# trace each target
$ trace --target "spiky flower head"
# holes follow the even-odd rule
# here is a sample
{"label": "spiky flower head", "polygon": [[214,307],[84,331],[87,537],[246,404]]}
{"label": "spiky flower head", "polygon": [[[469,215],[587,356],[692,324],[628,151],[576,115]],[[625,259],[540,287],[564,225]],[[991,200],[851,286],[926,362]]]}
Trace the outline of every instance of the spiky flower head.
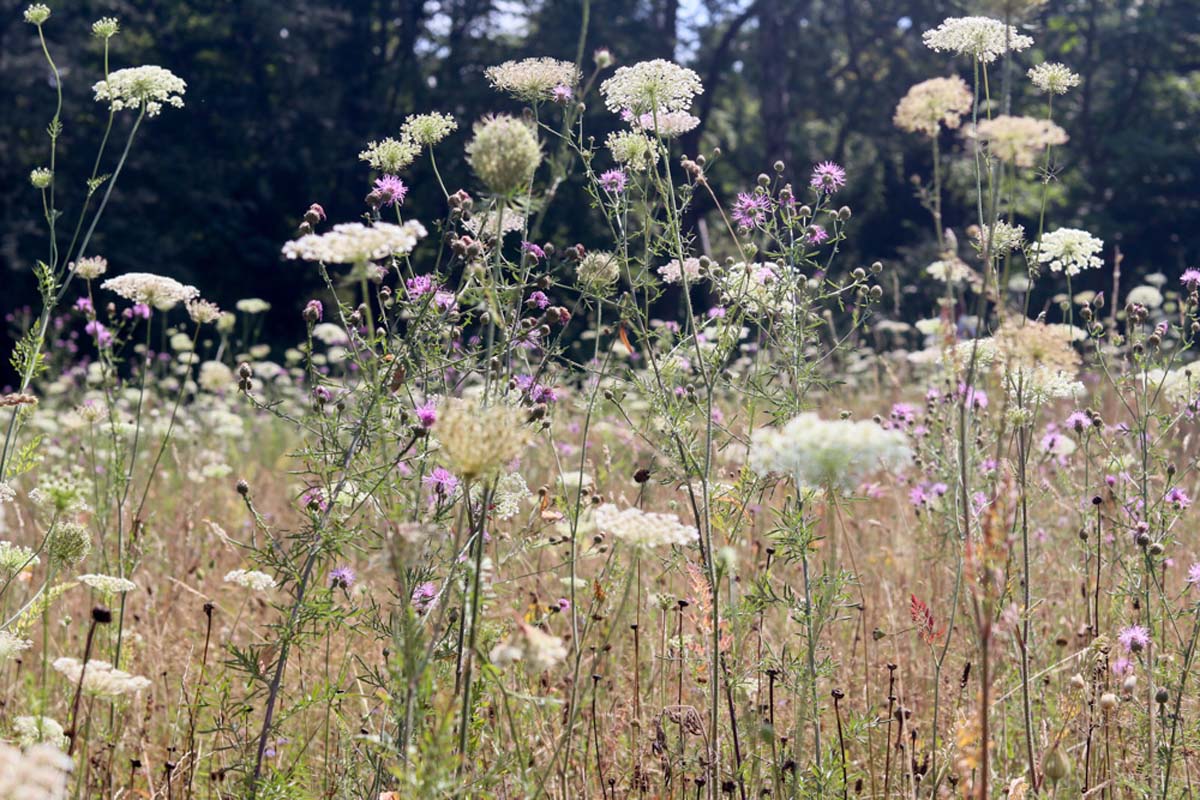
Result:
{"label": "spiky flower head", "polygon": [[90,256],[79,260],[71,265],[75,275],[80,278],[86,280],[93,280],[101,276],[107,272],[108,263],[105,258],[98,256]]}
{"label": "spiky flower head", "polygon": [[197,297],[199,293],[195,287],[183,284],[168,277],[147,273],[134,272],[107,279],[101,287],[135,303],[151,306],[161,311],[169,310],[181,302],[185,303]]}
{"label": "spiky flower head", "polygon": [[105,17],[95,21],[92,26],[92,33],[96,38],[105,39],[109,39],[120,33],[120,28],[118,19],[114,17]]}
{"label": "spiky flower head", "polygon": [[617,113],[627,110],[638,116],[653,111],[664,112],[688,111],[695,96],[704,92],[700,77],[692,70],[661,58],[618,68],[614,74],[602,83],[600,90],[610,111]]}
{"label": "spiky flower head", "polygon": [[382,140],[369,142],[367,148],[359,153],[359,159],[367,163],[374,169],[380,172],[390,174],[398,173],[410,165],[421,152],[420,146],[414,141],[408,138],[397,139],[389,137]]}
{"label": "spiky flower head", "polygon": [[495,194],[504,196],[526,191],[542,159],[541,147],[534,132],[528,124],[521,120],[508,115],[493,115],[485,118],[475,125],[473,137],[466,149],[468,162],[482,182]]}
{"label": "spiky flower head", "polygon": [[47,21],[51,14],[50,10],[45,4],[38,3],[29,5],[25,10],[23,17],[25,22],[33,25],[40,26]]}
{"label": "spiky flower head", "polygon": [[1030,69],[1027,74],[1034,86],[1045,93],[1061,95],[1080,84],[1080,76],[1061,63],[1055,62],[1045,62]]}
{"label": "spiky flower head", "polygon": [[458,126],[456,120],[449,115],[438,112],[432,112],[416,115],[411,115],[407,117],[401,127],[401,139],[409,141],[423,147],[431,147],[439,143],[452,133]]}
{"label": "spiky flower head", "polygon": [[1039,157],[1049,147],[1063,144],[1069,139],[1064,129],[1049,120],[1019,116],[999,115],[992,119],[979,122],[974,132],[976,137],[987,144],[988,150],[998,158],[1019,167],[1032,167],[1037,165]]}
{"label": "spiky flower head", "polygon": [[413,219],[399,225],[383,222],[366,225],[359,223],[344,223],[335,225],[327,232],[320,234],[307,234],[284,245],[281,252],[289,261],[296,259],[326,263],[361,264],[398,255],[408,255],[426,234],[425,227]]}
{"label": "spiky flower head", "polygon": [[506,62],[489,68],[484,72],[492,86],[498,90],[509,94],[517,99],[530,103],[554,99],[555,90],[559,87],[573,88],[580,80],[580,72],[574,63],[545,57]]}
{"label": "spiky flower head", "polygon": [[637,548],[653,548],[663,546],[686,546],[696,543],[699,538],[699,531],[694,527],[683,524],[675,514],[650,512],[633,507],[620,509],[610,502],[595,508],[594,521],[597,529]]}
{"label": "spiky flower head", "polygon": [[1039,243],[1035,243],[1032,247],[1038,263],[1047,265],[1051,272],[1064,272],[1069,276],[1074,276],[1086,269],[1100,268],[1104,262],[1099,255],[1103,248],[1103,241],[1080,229],[1061,228],[1044,235]]}
{"label": "spiky flower head", "polygon": [[513,461],[521,452],[529,441],[529,432],[521,409],[501,404],[482,405],[475,401],[451,397],[441,405],[433,431],[441,445],[440,453],[455,474],[470,480],[492,475]]}
{"label": "spiky flower head", "polygon": [[894,124],[903,130],[931,137],[937,136],[942,125],[949,129],[958,129],[962,116],[970,110],[973,100],[970,89],[961,77],[955,76],[948,78],[936,78],[924,81],[911,87],[898,104],[893,117]]}
{"label": "spiky flower head", "polygon": [[164,104],[179,108],[183,107],[183,96],[186,90],[186,83],[167,69],[152,64],[138,67],[122,69],[109,74],[107,79],[97,82],[93,87],[96,101],[108,101],[113,112],[128,109],[144,109],[147,116],[153,117],[159,114]]}
{"label": "spiky flower head", "polygon": [[657,144],[647,137],[644,133],[632,131],[617,131],[609,134],[606,140],[606,145],[610,152],[614,161],[634,172],[642,172],[655,164],[659,157],[659,148]]}
{"label": "spiky flower head", "polygon": [[927,31],[922,35],[925,45],[935,51],[949,51],[973,57],[983,63],[991,63],[1006,52],[1020,52],[1033,45],[1033,39],[1018,33],[1015,27],[987,17],[973,16],[947,19],[936,28]]}
{"label": "spiky flower head", "polygon": [[91,551],[92,543],[90,535],[86,528],[80,523],[73,521],[60,521],[54,525],[49,534],[47,545],[47,551],[52,561],[68,564],[75,564],[84,560]]}
{"label": "spiky flower head", "polygon": [[599,292],[607,289],[616,283],[620,276],[620,267],[618,257],[611,251],[588,251],[580,261],[576,270],[579,283],[585,288],[591,291]]}

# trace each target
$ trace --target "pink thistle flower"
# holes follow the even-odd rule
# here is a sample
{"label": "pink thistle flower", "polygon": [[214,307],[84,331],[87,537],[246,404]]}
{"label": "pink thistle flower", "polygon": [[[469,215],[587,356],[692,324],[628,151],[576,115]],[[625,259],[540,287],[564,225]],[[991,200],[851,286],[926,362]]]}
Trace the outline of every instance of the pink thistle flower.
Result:
{"label": "pink thistle flower", "polygon": [[423,483],[434,491],[438,495],[444,497],[452,496],[459,485],[459,479],[447,469],[443,467],[436,467],[430,474],[423,479]]}
{"label": "pink thistle flower", "polygon": [[755,192],[743,192],[738,194],[730,215],[743,231],[759,228],[766,224],[767,214],[772,203],[767,195]]}
{"label": "pink thistle flower", "polygon": [[827,161],[820,163],[814,168],[810,182],[810,187],[827,194],[831,194],[846,185],[846,173],[843,167],[833,162]]}
{"label": "pink thistle flower", "polygon": [[431,581],[419,584],[413,591],[411,599],[414,610],[419,614],[423,615],[436,606],[438,592],[437,585]]}
{"label": "pink thistle flower", "polygon": [[1200,269],[1193,268],[1189,268],[1180,276],[1180,283],[1190,290],[1195,290],[1200,287]]}
{"label": "pink thistle flower", "polygon": [[331,570],[329,577],[330,588],[336,588],[349,589],[355,581],[356,577],[356,573],[351,567],[343,565]]}
{"label": "pink thistle flower", "polygon": [[539,261],[545,258],[546,254],[542,247],[533,242],[523,241],[521,244],[522,251],[529,254],[535,259]]}
{"label": "pink thistle flower", "polygon": [[1118,640],[1127,652],[1139,652],[1149,645],[1150,641],[1149,631],[1143,626],[1135,624],[1121,630],[1118,635]]}
{"label": "pink thistle flower", "polygon": [[619,169],[613,169],[602,173],[599,179],[599,183],[602,189],[611,195],[618,195],[624,192],[628,182],[628,178],[625,172]]}
{"label": "pink thistle flower", "polygon": [[375,181],[374,188],[381,198],[382,205],[386,206],[402,204],[408,192],[408,188],[399,177],[392,175],[384,175]]}
{"label": "pink thistle flower", "polygon": [[429,429],[433,427],[437,420],[437,406],[432,400],[428,400],[423,404],[413,409],[417,417],[419,423],[422,428]]}
{"label": "pink thistle flower", "polygon": [[551,92],[551,98],[553,102],[560,105],[564,105],[571,100],[573,93],[570,87],[565,85],[558,85],[553,88]]}
{"label": "pink thistle flower", "polygon": [[824,242],[829,238],[829,234],[822,226],[814,224],[808,227],[806,234],[806,240],[809,244],[818,245]]}
{"label": "pink thistle flower", "polygon": [[1200,584],[1200,561],[1192,564],[1189,568],[1186,581],[1190,585],[1195,585]]}

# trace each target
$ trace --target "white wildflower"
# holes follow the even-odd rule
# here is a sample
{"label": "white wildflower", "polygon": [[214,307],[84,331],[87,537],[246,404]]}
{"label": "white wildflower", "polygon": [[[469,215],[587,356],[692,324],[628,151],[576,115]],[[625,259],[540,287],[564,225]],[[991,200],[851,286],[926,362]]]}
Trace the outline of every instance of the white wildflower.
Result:
{"label": "white wildflower", "polygon": [[426,229],[418,222],[411,220],[400,225],[384,222],[377,222],[370,226],[359,223],[346,223],[335,225],[330,231],[320,234],[308,234],[285,244],[282,250],[283,255],[290,260],[298,259],[326,263],[358,264],[410,253],[426,234]]}
{"label": "white wildflower", "polygon": [[750,468],[760,476],[772,473],[789,477],[801,488],[830,488],[852,490],[871,474],[881,469],[894,470],[907,466],[912,461],[912,453],[903,434],[895,430],[886,430],[872,422],[844,420],[824,420],[814,413],[801,413],[780,428],[764,428],[752,433],[749,461]]}
{"label": "white wildflower", "polygon": [[666,283],[671,284],[680,283],[685,274],[689,285],[701,279],[701,266],[698,258],[690,257],[683,260],[682,265],[678,259],[673,259],[666,264],[658,268],[657,272]]}
{"label": "white wildflower", "polygon": [[218,321],[221,317],[222,313],[220,309],[215,303],[200,299],[194,299],[187,302],[185,307],[190,318],[198,325],[211,324]]}
{"label": "white wildflower", "polygon": [[168,70],[158,66],[149,65],[140,67],[121,69],[109,74],[107,79],[97,82],[93,87],[96,101],[108,101],[112,111],[144,108],[148,117],[156,116],[165,104],[179,108],[183,106],[182,97],[186,90],[186,83]]}
{"label": "white wildflower", "polygon": [[1080,84],[1080,77],[1063,64],[1056,62],[1045,62],[1028,70],[1028,76],[1035,87],[1044,92],[1052,94],[1064,94],[1070,89]]}
{"label": "white wildflower", "polygon": [[237,569],[229,572],[224,577],[224,582],[233,583],[247,589],[261,592],[274,588],[278,583],[269,575],[260,571],[252,570]]}
{"label": "white wildflower", "polygon": [[580,81],[580,72],[574,63],[546,57],[540,58],[528,58],[517,61],[507,61],[499,65],[490,67],[484,72],[493,87],[525,102],[534,102],[553,99],[555,89],[559,87],[572,88]]}
{"label": "white wildflower", "polygon": [[54,719],[43,716],[18,716],[13,721],[13,729],[19,744],[23,748],[28,748],[40,743],[51,745],[61,750],[65,750],[69,744],[69,740],[65,733],[63,726]]}
{"label": "white wildflower", "polygon": [[134,272],[107,279],[101,287],[135,303],[143,303],[165,312],[180,303],[189,301],[198,296],[199,292],[195,287],[183,284],[168,277],[147,273]]}
{"label": "white wildflower", "polygon": [[662,546],[686,546],[698,542],[699,534],[696,528],[683,524],[675,514],[642,511],[634,507],[619,510],[614,504],[606,503],[596,508],[594,514],[596,528],[632,546],[640,548],[652,548]]}
{"label": "white wildflower", "polygon": [[106,595],[114,595],[134,591],[137,587],[134,582],[124,578],[99,574],[84,574],[77,577],[79,581]]}
{"label": "white wildflower", "polygon": [[636,118],[634,127],[647,133],[665,138],[675,138],[696,128],[699,124],[700,119],[684,111],[662,111],[645,113]]}
{"label": "white wildflower", "polygon": [[108,264],[105,258],[98,256],[91,256],[72,263],[69,268],[73,270],[75,275],[84,280],[93,280],[106,273]]}
{"label": "white wildflower", "polygon": [[517,634],[495,646],[489,654],[490,661],[499,668],[504,668],[516,662],[523,662],[533,671],[539,673],[550,669],[567,659],[568,651],[562,639],[547,633],[534,626],[519,621]]}
{"label": "white wildflower", "polygon": [[57,747],[50,744],[36,744],[23,750],[0,742],[0,797],[9,800],[66,800],[69,796],[68,783],[73,767],[73,761]]}
{"label": "white wildflower", "polygon": [[626,110],[638,115],[653,111],[663,112],[686,111],[690,108],[693,98],[703,92],[703,86],[698,75],[692,70],[662,59],[657,59],[621,67],[609,78],[603,82],[600,89],[608,109],[616,114]]}
{"label": "white wildflower", "polygon": [[1044,235],[1040,243],[1034,245],[1038,263],[1047,264],[1051,272],[1064,272],[1069,276],[1074,276],[1086,269],[1100,268],[1103,262],[1099,254],[1103,248],[1103,241],[1080,229],[1061,228]]}
{"label": "white wildflower", "polygon": [[270,310],[271,304],[266,300],[259,298],[244,298],[234,303],[237,310],[250,315],[255,315],[264,313]]}
{"label": "white wildflower", "polygon": [[949,129],[955,129],[959,127],[963,115],[970,110],[973,100],[969,87],[962,78],[956,76],[948,78],[934,78],[912,86],[898,104],[892,122],[903,130],[932,137],[937,136],[942,125]]}
{"label": "white wildflower", "polygon": [[1126,297],[1126,302],[1130,304],[1137,304],[1152,309],[1160,307],[1164,300],[1163,295],[1159,289],[1149,285],[1141,285],[1130,290]]}
{"label": "white wildflower", "polygon": [[0,664],[17,657],[22,652],[32,647],[32,642],[21,638],[8,631],[0,631]]}
{"label": "white wildflower", "polygon": [[406,138],[398,140],[390,137],[382,140],[369,142],[367,148],[359,153],[359,159],[366,162],[375,170],[389,174],[396,174],[411,164],[420,153],[421,149],[417,143]]}
{"label": "white wildflower", "polygon": [[39,557],[29,548],[7,541],[0,541],[0,575],[6,578],[14,575],[21,570],[36,566],[40,563]]}
{"label": "white wildflower", "polygon": [[443,140],[459,126],[453,117],[437,112],[431,112],[422,114],[407,116],[401,127],[401,138],[408,141],[424,147],[430,147],[439,143]]}
{"label": "white wildflower", "polygon": [[1016,28],[987,17],[974,16],[946,19],[937,28],[926,31],[922,38],[926,46],[935,51],[950,51],[963,55],[969,55],[984,63],[991,63],[1007,51],[1020,52],[1032,46],[1034,40],[1017,32]]}
{"label": "white wildflower", "polygon": [[636,172],[644,171],[656,163],[660,154],[659,147],[643,133],[630,131],[617,131],[609,134],[606,140],[606,146],[609,150],[614,161]]}
{"label": "white wildflower", "polygon": [[78,685],[82,674],[82,687],[85,694],[96,696],[111,697],[127,696],[139,693],[149,687],[151,683],[147,678],[134,675],[114,667],[108,662],[96,660],[88,660],[85,666],[78,658],[62,657],[53,662],[53,668],[65,677],[73,685]]}

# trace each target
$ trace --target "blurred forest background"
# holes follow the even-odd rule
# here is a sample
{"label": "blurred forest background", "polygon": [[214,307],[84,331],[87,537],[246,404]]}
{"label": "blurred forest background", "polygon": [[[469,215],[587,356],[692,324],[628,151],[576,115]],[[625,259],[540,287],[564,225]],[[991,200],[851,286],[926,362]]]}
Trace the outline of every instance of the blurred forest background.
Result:
{"label": "blurred forest background", "polygon": [[[274,303],[266,335],[290,343],[297,329],[294,313],[318,287],[316,273],[281,261],[279,251],[311,201],[323,204],[332,221],[350,221],[362,213],[371,175],[357,155],[367,141],[395,134],[405,114],[436,109],[456,116],[461,128],[438,152],[448,187],[477,191],[461,155],[472,121],[492,110],[520,111],[514,103],[489,88],[482,70],[506,59],[543,54],[573,60],[582,48],[585,75],[595,48],[608,47],[620,65],[657,57],[677,60],[699,71],[707,90],[693,110],[703,121],[675,153],[723,152],[708,172],[719,193],[730,199],[782,158],[786,177],[802,185],[813,162],[830,158],[847,166],[850,184],[838,197],[854,210],[847,256],[855,264],[881,259],[897,270],[901,292],[926,314],[925,292],[936,291],[921,269],[936,257],[933,230],[912,178],[932,173],[928,142],[892,126],[894,105],[913,83],[957,70],[970,82],[968,62],[925,49],[920,34],[946,17],[978,12],[1003,18],[1003,5],[896,0],[592,0],[581,46],[582,0],[59,0],[46,30],[65,81],[65,125],[58,174],[80,190],[61,202],[72,223],[104,120],[89,87],[102,76],[100,44],[89,36],[93,19],[119,16],[123,32],[113,42],[112,68],[159,63],[189,82],[184,110],[169,109],[144,127],[91,251],[108,257],[113,272],[156,271],[194,284],[224,306],[253,295]],[[1083,227],[1105,240],[1106,273],[1119,246],[1125,275],[1161,272],[1172,278],[1200,260],[1200,5],[1194,0],[999,0],[1038,42],[1011,77],[1013,112],[1041,116],[1045,106],[1024,80],[1024,68],[1047,58],[1063,61],[1083,76],[1083,85],[1056,103],[1055,116],[1072,138],[1055,156],[1061,175],[1052,198],[1054,224]],[[19,5],[10,2],[0,20],[0,304],[4,312],[36,298],[30,265],[44,250],[42,211],[27,174],[46,160],[45,127],[53,112],[54,90],[32,26],[22,23]],[[584,192],[561,189],[547,239],[559,244],[606,245],[587,212]],[[443,201],[421,162],[403,176],[412,188],[405,214],[429,221],[443,216]],[[972,211],[954,195],[969,175],[950,170],[946,223],[961,235]],[[585,123],[598,142],[620,123],[593,97]],[[962,151],[961,135],[946,135],[944,151]],[[1112,284],[1110,276],[1094,274],[1095,289]],[[904,316],[904,305],[889,301],[887,311]]]}

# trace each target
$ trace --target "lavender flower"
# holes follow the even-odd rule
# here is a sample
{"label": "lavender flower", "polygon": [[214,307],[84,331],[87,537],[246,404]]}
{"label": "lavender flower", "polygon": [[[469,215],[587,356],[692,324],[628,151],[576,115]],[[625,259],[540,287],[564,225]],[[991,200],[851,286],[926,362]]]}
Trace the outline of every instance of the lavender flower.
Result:
{"label": "lavender flower", "polygon": [[387,206],[402,204],[408,192],[408,188],[399,177],[392,175],[384,175],[375,181],[374,190],[379,195],[382,205]]}
{"label": "lavender flower", "polygon": [[1127,652],[1141,652],[1150,642],[1150,638],[1149,631],[1143,626],[1135,624],[1121,630],[1118,635],[1118,640]]}
{"label": "lavender flower", "polygon": [[423,479],[423,483],[441,497],[451,497],[459,486],[459,479],[447,469],[443,467],[435,467],[430,474]]}
{"label": "lavender flower", "polygon": [[329,575],[329,583],[331,588],[349,589],[355,581],[356,577],[355,571],[349,566],[343,565],[332,570]]}
{"label": "lavender flower", "polygon": [[745,231],[763,227],[766,223],[767,213],[771,207],[771,201],[767,195],[755,192],[744,192],[739,193],[731,211],[731,216],[741,229]]}
{"label": "lavender flower", "polygon": [[810,182],[810,187],[827,194],[831,194],[846,185],[846,172],[841,166],[833,162],[826,161],[820,163],[814,168]]}
{"label": "lavender flower", "polygon": [[599,181],[601,188],[608,193],[612,195],[617,195],[622,193],[626,188],[628,180],[626,173],[619,169],[611,169],[601,174]]}

